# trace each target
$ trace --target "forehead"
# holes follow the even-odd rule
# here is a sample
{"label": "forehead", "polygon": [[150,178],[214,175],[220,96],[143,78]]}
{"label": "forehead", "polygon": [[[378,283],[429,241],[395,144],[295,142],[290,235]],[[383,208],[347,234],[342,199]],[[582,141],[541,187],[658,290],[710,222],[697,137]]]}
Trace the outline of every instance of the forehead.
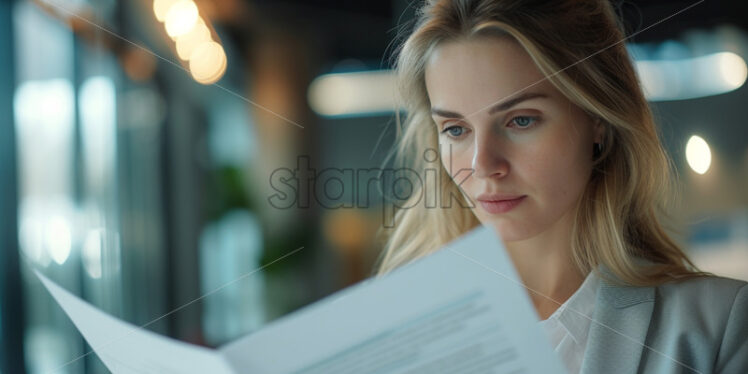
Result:
{"label": "forehead", "polygon": [[515,41],[507,37],[482,37],[475,39],[445,42],[434,49],[427,63],[425,73],[426,86],[432,106],[473,112],[505,99],[526,89],[538,90],[543,89],[551,94],[553,87],[536,66],[525,50]]}

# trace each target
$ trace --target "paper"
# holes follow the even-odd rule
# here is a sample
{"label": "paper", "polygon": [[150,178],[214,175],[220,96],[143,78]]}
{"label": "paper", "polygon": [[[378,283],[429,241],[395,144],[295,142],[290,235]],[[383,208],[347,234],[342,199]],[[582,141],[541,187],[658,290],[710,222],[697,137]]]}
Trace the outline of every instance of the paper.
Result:
{"label": "paper", "polygon": [[202,374],[206,373],[227,374],[234,372],[216,351],[168,338],[117,319],[105,313],[73,295],[36,271],[38,277],[70,318],[101,360],[113,374],[130,373],[179,374]]}
{"label": "paper", "polygon": [[296,374],[377,373],[409,374],[456,373],[563,373],[564,369],[538,324],[537,315],[498,237],[492,229],[482,226],[436,252],[377,279],[371,279],[350,287],[270,323],[262,329],[216,350],[199,347],[173,340],[136,327],[108,315],[87,304],[37,273],[42,281],[112,373],[231,373]]}

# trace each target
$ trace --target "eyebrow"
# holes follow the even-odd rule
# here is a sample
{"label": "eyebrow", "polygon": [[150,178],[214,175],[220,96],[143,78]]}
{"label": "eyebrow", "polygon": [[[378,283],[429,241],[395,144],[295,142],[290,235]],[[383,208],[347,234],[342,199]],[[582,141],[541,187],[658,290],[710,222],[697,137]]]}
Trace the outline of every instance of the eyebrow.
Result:
{"label": "eyebrow", "polygon": [[[522,102],[525,101],[538,98],[548,98],[548,95],[538,92],[528,92],[507,101],[493,105],[488,111],[489,114],[493,114],[500,111],[505,111]],[[464,118],[463,114],[447,110],[431,107],[431,113],[446,118]]]}

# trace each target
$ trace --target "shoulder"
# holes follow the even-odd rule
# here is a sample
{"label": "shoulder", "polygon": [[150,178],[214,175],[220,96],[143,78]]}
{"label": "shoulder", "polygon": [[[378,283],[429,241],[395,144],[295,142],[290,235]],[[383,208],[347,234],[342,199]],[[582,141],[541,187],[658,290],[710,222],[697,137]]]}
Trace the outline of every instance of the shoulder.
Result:
{"label": "shoulder", "polygon": [[686,280],[669,282],[655,287],[656,298],[656,307],[665,317],[677,322],[681,319],[688,320],[699,320],[701,325],[715,325],[706,327],[713,327],[717,328],[726,322],[736,306],[740,308],[748,296],[748,282],[729,278],[714,276],[706,276]]}
{"label": "shoulder", "polygon": [[748,282],[717,276],[709,276],[667,283],[655,287],[655,309],[651,326],[657,333],[693,347],[701,346],[704,351],[712,351],[716,356],[715,370],[720,372],[732,367],[744,369],[748,363],[748,345],[744,342],[748,334]]}
{"label": "shoulder", "polygon": [[740,280],[717,276],[703,276],[705,277],[692,278],[687,280],[668,282],[657,286],[657,296],[667,302],[675,304],[688,303],[689,305],[700,304],[707,306],[711,309],[718,307],[730,307],[732,303],[742,292],[745,298],[748,291],[745,287],[748,283],[744,281]]}
{"label": "shoulder", "polygon": [[[716,276],[706,276],[668,282],[654,286],[635,286],[605,281],[599,291],[596,317],[635,340],[643,342],[642,346],[652,349],[644,349],[638,367],[642,372],[673,373],[683,366],[697,369],[701,372],[730,373],[748,373],[748,345],[745,340],[748,335],[748,282]],[[598,337],[614,342],[616,338],[612,334],[598,333]],[[608,360],[608,356],[600,354]]]}

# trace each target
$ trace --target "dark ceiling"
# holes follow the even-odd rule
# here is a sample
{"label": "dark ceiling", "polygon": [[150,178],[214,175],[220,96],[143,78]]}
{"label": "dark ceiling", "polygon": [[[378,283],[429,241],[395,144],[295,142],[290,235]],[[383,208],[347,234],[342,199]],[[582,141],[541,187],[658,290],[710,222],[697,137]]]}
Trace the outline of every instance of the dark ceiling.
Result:
{"label": "dark ceiling", "polygon": [[734,1],[722,0],[692,0],[688,1],[660,0],[628,0],[624,1],[614,1],[622,11],[628,34],[644,29],[649,28],[635,36],[634,40],[638,42],[653,42],[677,37],[687,30],[692,29],[708,29],[721,25],[730,24],[748,31],[748,2],[741,0]]}
{"label": "dark ceiling", "polygon": [[[413,19],[414,9],[423,0],[363,1],[308,0],[267,0],[253,1],[245,0],[261,13],[282,24],[301,28],[318,35],[319,40],[324,40],[327,57],[339,60],[353,58],[371,62],[387,63],[382,54],[391,52],[391,42],[395,38],[398,25]],[[637,42],[652,42],[679,37],[686,29],[709,29],[719,25],[730,24],[748,31],[748,1],[707,0],[678,1],[670,0],[613,0],[614,5],[623,16],[628,34],[638,33],[630,40]],[[369,66],[375,68],[385,66]]]}

